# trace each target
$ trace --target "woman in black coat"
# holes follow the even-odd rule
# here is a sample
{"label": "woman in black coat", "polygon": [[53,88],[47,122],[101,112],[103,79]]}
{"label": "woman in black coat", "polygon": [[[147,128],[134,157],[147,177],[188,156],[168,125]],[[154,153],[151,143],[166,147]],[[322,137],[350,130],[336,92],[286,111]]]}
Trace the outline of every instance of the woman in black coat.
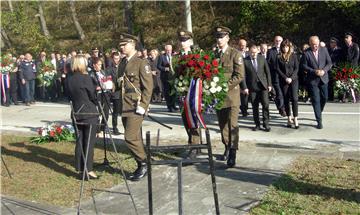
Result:
{"label": "woman in black coat", "polygon": [[[299,128],[298,119],[298,94],[299,86],[298,77],[299,63],[297,57],[293,51],[293,46],[291,42],[287,39],[282,41],[280,48],[280,53],[277,58],[276,65],[277,71],[279,78],[280,87],[284,96],[285,111],[288,118],[287,127],[291,128],[293,122],[297,130]],[[292,101],[293,119],[291,116],[290,101]]]}
{"label": "woman in black coat", "polygon": [[91,78],[87,73],[87,61],[85,57],[81,55],[78,55],[72,58],[71,66],[73,73],[68,79],[67,82],[69,97],[72,103],[75,119],[73,117],[73,123],[76,123],[77,128],[77,140],[75,150],[75,167],[78,172],[79,170],[81,177],[84,170],[84,163],[87,152],[88,156],[86,161],[86,165],[88,172],[88,177],[86,178],[94,179],[98,178],[93,170],[93,161],[95,138],[98,121],[98,117],[99,117],[96,105],[97,104],[95,87]]}

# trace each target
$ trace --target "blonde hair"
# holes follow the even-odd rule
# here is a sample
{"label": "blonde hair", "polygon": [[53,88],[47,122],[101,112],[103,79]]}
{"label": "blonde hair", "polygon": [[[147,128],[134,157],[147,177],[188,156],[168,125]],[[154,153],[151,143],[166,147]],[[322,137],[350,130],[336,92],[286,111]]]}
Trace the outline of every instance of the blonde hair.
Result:
{"label": "blonde hair", "polygon": [[71,61],[71,68],[73,72],[78,72],[82,74],[87,74],[87,65],[88,63],[86,57],[83,55],[77,55],[73,57]]}

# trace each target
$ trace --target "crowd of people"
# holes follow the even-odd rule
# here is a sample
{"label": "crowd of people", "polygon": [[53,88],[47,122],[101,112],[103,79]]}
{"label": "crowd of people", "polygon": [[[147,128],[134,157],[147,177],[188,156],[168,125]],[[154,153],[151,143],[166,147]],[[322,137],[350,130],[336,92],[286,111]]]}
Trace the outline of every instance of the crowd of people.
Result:
{"label": "crowd of people", "polygon": [[[140,128],[143,118],[139,117],[147,112],[150,102],[159,103],[165,100],[168,112],[176,112],[179,108],[179,104],[171,85],[175,72],[172,63],[172,58],[176,55],[190,54],[194,45],[192,32],[180,31],[178,35],[179,44],[165,44],[163,52],[156,49],[136,51],[137,38],[131,35],[127,35],[120,39],[119,50],[114,48],[108,53],[102,54],[98,48],[93,48],[90,54],[79,51],[73,51],[67,55],[52,52],[50,61],[56,72],[51,85],[47,88],[38,84],[38,76],[47,55],[44,51],[40,52],[38,59],[34,61],[31,54],[27,53],[16,58],[8,54],[15,61],[17,66],[9,74],[11,82],[10,86],[5,89],[2,81],[2,105],[9,106],[10,104],[19,105],[20,99],[27,107],[40,100],[45,101],[72,100],[75,110],[81,110],[82,105],[86,104],[87,112],[95,112],[98,105],[102,107],[106,118],[102,118],[102,124],[107,121],[111,108],[113,134],[118,135],[118,118],[120,114],[125,131],[125,141],[132,152],[138,164],[138,169],[130,176],[134,180],[140,180],[146,173],[145,152],[141,142]],[[216,44],[212,49],[217,55],[225,71],[225,75],[229,80],[229,91],[223,108],[216,111],[218,117],[222,140],[225,146],[223,158],[229,167],[233,167],[235,163],[239,137],[238,118],[240,112],[245,118],[248,114],[248,104],[250,99],[253,109],[254,131],[263,130],[268,132],[272,131],[269,125],[270,118],[269,101],[274,100],[280,115],[287,118],[287,127],[299,129],[298,110],[299,89],[307,90],[310,96],[314,111],[318,130],[323,128],[321,114],[328,98],[333,99],[333,89],[334,79],[331,75],[330,70],[341,62],[347,62],[353,66],[357,66],[359,62],[359,46],[352,40],[353,36],[350,32],[345,34],[344,39],[346,46],[342,48],[338,46],[339,40],[333,36],[330,40],[328,46],[316,36],[311,36],[308,44],[302,45],[300,50],[295,50],[295,46],[289,39],[285,39],[281,36],[275,36],[273,44],[248,45],[246,40],[242,38],[238,40],[237,47],[229,45],[231,31],[228,27],[218,26],[214,33]],[[93,132],[86,127],[80,129],[82,137],[76,149],[77,159],[76,167],[81,173],[84,169],[80,149],[87,146],[87,138],[95,139],[89,133],[102,133],[104,126],[95,126],[97,122],[91,117],[80,117],[77,121],[94,124]],[[189,139],[189,144],[199,144],[199,129],[186,126],[184,113],[181,113]],[[262,106],[262,130],[260,119],[259,106],[260,102]],[[92,161],[87,162],[88,170],[92,170]],[[173,51],[173,45],[181,47],[177,51]],[[90,173],[91,178],[96,178],[96,174]],[[193,152],[190,156],[196,156],[197,152]]]}

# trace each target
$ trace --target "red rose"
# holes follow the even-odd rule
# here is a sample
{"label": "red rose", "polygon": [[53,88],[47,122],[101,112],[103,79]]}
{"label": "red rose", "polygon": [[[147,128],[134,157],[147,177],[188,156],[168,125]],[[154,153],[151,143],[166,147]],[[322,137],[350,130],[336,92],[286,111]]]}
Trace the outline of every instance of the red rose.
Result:
{"label": "red rose", "polygon": [[204,55],[203,59],[206,60],[210,59],[209,58],[209,55]]}
{"label": "red rose", "polygon": [[353,72],[353,69],[351,68],[349,68],[349,73]]}
{"label": "red rose", "polygon": [[212,69],[211,68],[211,65],[209,64],[207,64],[205,68],[208,70]]}
{"label": "red rose", "polygon": [[204,76],[207,78],[205,79],[210,79],[212,75],[211,72],[207,71],[204,73]]}
{"label": "red rose", "polygon": [[57,127],[56,129],[56,133],[61,134],[62,132],[62,131],[61,127]]}
{"label": "red rose", "polygon": [[195,61],[194,60],[190,60],[188,63],[188,66],[191,67],[195,65]]}
{"label": "red rose", "polygon": [[200,55],[199,54],[195,54],[194,57],[196,59],[200,59]]}
{"label": "red rose", "polygon": [[217,75],[219,71],[218,72],[218,68],[217,70],[216,68],[211,71],[216,75]]}
{"label": "red rose", "polygon": [[345,73],[348,71],[346,70],[348,69],[344,68],[341,70]]}
{"label": "red rose", "polygon": [[42,128],[38,129],[38,134],[41,135],[42,133],[42,129],[40,129]]}
{"label": "red rose", "polygon": [[212,64],[214,67],[218,67],[218,65],[219,65],[217,60],[215,58],[212,62]]}
{"label": "red rose", "polygon": [[194,70],[196,71],[200,70],[200,67],[196,66],[194,66]]}
{"label": "red rose", "polygon": [[205,64],[205,62],[203,61],[199,61],[198,63],[200,67],[203,67]]}
{"label": "red rose", "polygon": [[55,135],[55,131],[50,131],[49,135],[51,136],[49,137],[54,137]]}
{"label": "red rose", "polygon": [[193,54],[189,54],[188,57],[189,59],[193,58]]}

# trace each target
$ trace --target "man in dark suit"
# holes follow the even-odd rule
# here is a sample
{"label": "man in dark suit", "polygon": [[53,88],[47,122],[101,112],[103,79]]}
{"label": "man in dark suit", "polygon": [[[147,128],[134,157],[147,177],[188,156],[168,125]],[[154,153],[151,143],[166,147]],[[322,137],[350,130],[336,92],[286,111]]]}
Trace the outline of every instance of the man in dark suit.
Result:
{"label": "man in dark suit", "polygon": [[276,62],[277,56],[280,52],[280,45],[283,40],[284,39],[280,36],[275,36],[274,41],[274,47],[269,50],[267,54],[267,58],[266,59],[268,63],[270,69],[271,79],[275,92],[276,96],[275,97],[275,103],[279,112],[281,116],[286,116],[284,104],[284,100],[281,88],[279,84],[279,79],[278,75],[276,71]]}
{"label": "man in dark suit", "polygon": [[160,56],[158,62],[157,67],[160,71],[160,77],[163,87],[163,94],[165,98],[167,106],[169,112],[173,112],[179,109],[175,106],[175,101],[176,97],[175,95],[171,95],[171,87],[169,81],[171,81],[172,80],[174,76],[174,72],[172,68],[171,62],[172,58],[172,46],[170,45],[166,45],[165,48],[165,54],[161,55]]}
{"label": "man in dark suit", "polygon": [[345,42],[346,46],[345,53],[345,58],[346,62],[350,63],[353,66],[358,66],[359,56],[359,46],[358,44],[353,42],[352,40],[353,36],[351,33],[347,32],[346,34],[345,32]]}
{"label": "man in dark suit", "polygon": [[311,36],[309,40],[310,48],[305,51],[303,61],[303,68],[307,73],[307,77],[308,87],[311,98],[312,104],[317,122],[317,128],[322,129],[323,127],[321,114],[325,106],[328,96],[328,86],[329,78],[328,71],[331,69],[332,65],[331,59],[326,48],[319,47],[320,40],[318,36]]}
{"label": "man in dark suit", "polygon": [[31,102],[31,104],[35,104],[35,98],[34,100],[35,90],[36,66],[34,61],[32,59],[32,55],[28,52],[25,56],[25,60],[21,62],[19,69],[19,78],[21,82],[23,89],[24,95],[24,99],[26,106],[29,106]]}
{"label": "man in dark suit", "polygon": [[253,115],[255,126],[253,129],[255,131],[260,129],[259,108],[259,104],[261,101],[263,112],[263,124],[264,130],[268,132],[271,130],[269,126],[269,92],[271,91],[272,87],[270,71],[269,67],[264,56],[258,55],[258,48],[254,45],[250,49],[250,56],[244,59],[245,73],[245,81],[241,82],[241,87],[245,94],[249,94],[251,99],[253,110]]}

